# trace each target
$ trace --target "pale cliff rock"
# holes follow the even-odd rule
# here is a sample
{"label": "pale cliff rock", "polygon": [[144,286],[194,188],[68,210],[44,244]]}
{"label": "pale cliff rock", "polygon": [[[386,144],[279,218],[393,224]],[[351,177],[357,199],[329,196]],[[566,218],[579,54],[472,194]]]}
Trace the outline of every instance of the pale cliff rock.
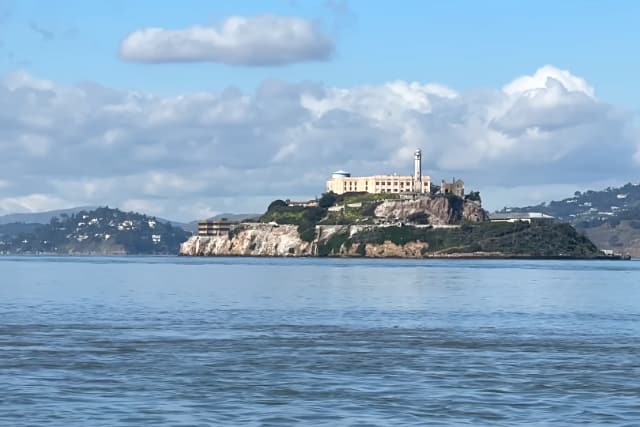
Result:
{"label": "pale cliff rock", "polygon": [[472,222],[481,222],[485,221],[489,219],[487,212],[482,208],[480,204],[472,201],[465,201],[463,208],[462,217],[464,220]]}
{"label": "pale cliff rock", "polygon": [[[369,243],[365,244],[365,257],[372,258],[423,258],[424,256],[422,252],[428,245],[421,242],[410,242],[404,245],[399,245],[389,241],[386,241],[381,244],[373,244]],[[357,246],[353,245],[347,250],[343,248],[342,254],[346,256],[363,256],[357,252]]]}
{"label": "pale cliff rock", "polygon": [[194,236],[180,246],[180,255],[201,256],[308,256],[313,254],[313,245],[300,239],[295,225],[244,224],[230,236]]}
{"label": "pale cliff rock", "polygon": [[[256,224],[243,224],[241,229],[236,231],[232,235],[212,236],[194,236],[180,246],[180,255],[191,256],[267,256],[290,257],[318,256],[318,243],[327,242],[333,235],[347,233],[350,237],[368,228],[377,227],[370,225],[339,225],[317,226],[317,238],[312,242],[307,242],[300,239],[296,226],[290,225],[280,225]],[[422,250],[428,246],[421,242],[410,242],[404,245],[398,245],[388,240],[381,244],[366,243],[364,256],[373,258],[387,258],[391,257],[406,258],[423,258]],[[348,246],[342,245],[335,256],[354,257],[359,257],[363,256],[358,250],[359,245],[355,244]]]}
{"label": "pale cliff rock", "polygon": [[376,207],[374,214],[377,218],[381,218],[405,222],[409,221],[412,215],[423,212],[427,214],[430,224],[435,225],[443,225],[452,224],[464,220],[478,222],[486,220],[487,215],[480,205],[470,201],[460,201],[459,205],[453,204],[450,199],[443,197],[422,197],[414,200],[396,199],[390,200],[386,200]]}

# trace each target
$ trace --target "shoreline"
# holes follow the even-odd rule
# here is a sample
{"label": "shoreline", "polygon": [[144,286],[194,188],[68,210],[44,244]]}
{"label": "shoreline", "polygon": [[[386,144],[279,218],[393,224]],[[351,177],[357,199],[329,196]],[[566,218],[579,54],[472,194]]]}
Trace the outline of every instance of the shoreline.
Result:
{"label": "shoreline", "polygon": [[308,259],[312,258],[325,259],[369,259],[432,260],[541,260],[574,261],[631,261],[640,259],[624,255],[584,257],[566,256],[561,255],[543,256],[508,254],[479,254],[469,253],[438,255],[431,255],[419,257],[377,256],[329,255],[325,256],[309,255],[289,255],[285,256],[269,255],[236,255],[232,254],[218,255],[187,255],[179,253],[175,254],[139,254],[113,253],[109,254],[87,253],[2,253],[0,258],[5,257],[99,257],[128,257],[132,258],[141,257],[170,258],[176,257],[183,258],[265,258],[288,259]]}
{"label": "shoreline", "polygon": [[418,257],[402,257],[392,256],[382,257],[360,256],[338,256],[334,255],[324,256],[314,256],[310,255],[304,256],[284,256],[262,255],[233,255],[229,254],[223,255],[187,255],[179,254],[178,257],[193,258],[266,258],[289,259],[308,259],[312,258],[323,259],[351,259],[355,260],[366,259],[376,259],[383,260],[387,259],[402,260],[498,260],[555,260],[578,261],[625,261],[634,260],[634,258],[622,256],[577,257],[563,256],[542,256],[520,255],[476,255],[468,254],[457,256],[450,256],[441,255]]}

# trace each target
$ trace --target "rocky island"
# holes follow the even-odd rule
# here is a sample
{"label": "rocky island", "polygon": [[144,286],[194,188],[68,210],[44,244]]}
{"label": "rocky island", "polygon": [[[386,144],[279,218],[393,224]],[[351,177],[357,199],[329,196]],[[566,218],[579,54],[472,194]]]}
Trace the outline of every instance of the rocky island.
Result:
{"label": "rocky island", "polygon": [[413,258],[487,257],[506,258],[516,257],[551,258],[598,258],[602,254],[592,242],[569,225],[549,222],[491,222],[482,207],[477,192],[464,197],[448,194],[374,194],[363,192],[351,192],[338,195],[326,192],[319,200],[303,202],[274,201],[258,221],[233,224],[228,222],[221,228],[214,228],[214,233],[193,236],[180,246],[180,254],[188,256],[269,256],[298,257],[302,256],[361,257],[383,258],[388,257]]}

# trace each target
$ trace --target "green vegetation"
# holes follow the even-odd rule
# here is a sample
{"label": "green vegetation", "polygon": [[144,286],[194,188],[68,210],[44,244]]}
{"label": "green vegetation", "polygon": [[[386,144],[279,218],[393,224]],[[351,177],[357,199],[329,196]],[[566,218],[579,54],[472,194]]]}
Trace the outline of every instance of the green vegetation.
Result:
{"label": "green vegetation", "polygon": [[331,192],[327,192],[322,195],[318,202],[318,206],[322,208],[328,208],[334,205],[336,201],[338,196],[335,193]]}
{"label": "green vegetation", "polygon": [[[276,222],[280,224],[297,225],[301,239],[310,242],[316,238],[315,226],[319,224],[337,224],[372,223],[375,209],[384,199],[397,199],[399,194],[392,194],[348,193],[337,195],[330,192],[322,194],[317,207],[289,206],[284,200],[275,200],[269,206],[266,213],[260,217],[260,222]],[[338,205],[345,205],[343,212],[328,212],[328,208]],[[349,207],[348,204],[362,204],[357,207]]]}
{"label": "green vegetation", "polygon": [[276,222],[279,224],[289,224],[298,226],[298,232],[302,240],[309,242],[315,240],[315,226],[327,215],[327,208],[317,207],[290,206],[282,200],[276,200],[270,204],[267,211],[260,219],[261,222]]}
{"label": "green vegetation", "polygon": [[410,242],[424,242],[426,247],[422,250],[422,255],[485,252],[494,252],[510,255],[552,257],[558,256],[573,257],[594,257],[599,255],[599,251],[591,241],[566,224],[558,224],[492,223],[487,222],[473,225],[466,224],[458,228],[446,229],[419,228],[411,226],[395,227],[379,227],[358,233],[350,238],[345,234],[335,235],[322,245],[322,251],[319,250],[319,256],[338,255],[341,245],[358,244],[358,253],[364,253],[366,244],[381,244],[388,240],[400,246]]}
{"label": "green vegetation", "polygon": [[326,256],[335,255],[339,254],[340,248],[344,245],[346,246],[349,239],[348,234],[344,233],[336,233],[329,238],[325,241],[319,242],[318,249],[318,256],[322,257]]}
{"label": "green vegetation", "polygon": [[377,202],[381,202],[385,200],[389,200],[401,198],[398,193],[377,193],[375,194],[363,192],[349,192],[340,195],[336,195],[335,204],[372,203]]}
{"label": "green vegetation", "polygon": [[[566,224],[495,223],[484,222],[477,224],[464,224],[458,228],[437,229],[424,227],[406,226],[373,227],[350,237],[346,232],[334,234],[331,238],[318,242],[318,256],[339,255],[341,249],[356,245],[355,253],[365,255],[367,244],[383,244],[386,240],[401,246],[411,242],[420,242],[424,244],[423,255],[483,252],[492,252],[510,255],[550,257],[560,256],[573,257],[592,257],[600,254],[591,241]],[[281,224],[297,225],[300,238],[309,242],[316,240],[316,225],[336,225],[373,224],[375,208],[386,199],[397,199],[399,194],[348,193],[341,195],[326,193],[318,200],[318,207],[289,206],[285,201],[275,200],[260,220],[264,222],[274,221]],[[446,195],[450,211],[448,220],[452,223],[462,223],[465,199],[452,195]],[[430,219],[427,212],[417,212],[406,219],[415,224],[428,224]],[[466,200],[480,201],[479,193],[473,192],[466,196]],[[332,206],[342,206],[339,212],[328,212]]]}
{"label": "green vegetation", "polygon": [[471,192],[466,195],[465,195],[464,199],[466,200],[473,201],[477,202],[481,204],[481,197],[479,192],[477,191],[471,191]]}

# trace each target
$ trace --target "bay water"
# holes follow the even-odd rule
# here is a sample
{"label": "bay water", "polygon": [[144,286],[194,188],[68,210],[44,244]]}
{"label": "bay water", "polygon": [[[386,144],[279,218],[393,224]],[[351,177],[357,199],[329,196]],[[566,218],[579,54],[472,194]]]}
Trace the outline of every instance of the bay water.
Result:
{"label": "bay water", "polygon": [[0,257],[0,426],[56,426],[361,425],[640,425],[640,261],[380,260],[139,257]]}

